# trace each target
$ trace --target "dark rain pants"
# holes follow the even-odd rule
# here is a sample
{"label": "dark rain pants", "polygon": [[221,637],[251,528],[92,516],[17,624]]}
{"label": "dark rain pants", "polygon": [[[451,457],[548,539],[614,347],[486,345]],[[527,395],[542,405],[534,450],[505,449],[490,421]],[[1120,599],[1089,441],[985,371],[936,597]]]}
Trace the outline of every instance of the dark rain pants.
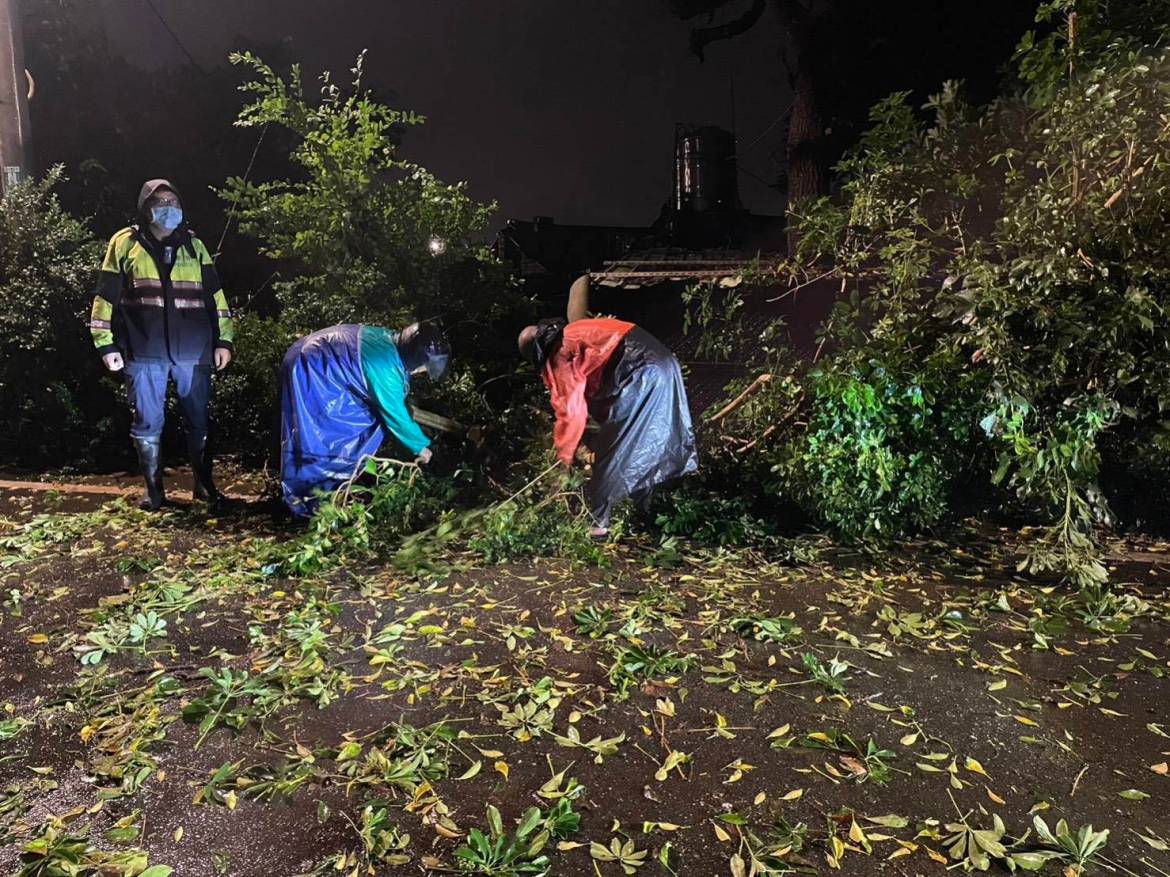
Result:
{"label": "dark rain pants", "polygon": [[212,365],[192,362],[178,364],[165,361],[128,361],[124,369],[126,390],[132,410],[131,438],[159,438],[163,431],[168,380],[173,380],[185,432],[190,436],[203,437],[208,436]]}

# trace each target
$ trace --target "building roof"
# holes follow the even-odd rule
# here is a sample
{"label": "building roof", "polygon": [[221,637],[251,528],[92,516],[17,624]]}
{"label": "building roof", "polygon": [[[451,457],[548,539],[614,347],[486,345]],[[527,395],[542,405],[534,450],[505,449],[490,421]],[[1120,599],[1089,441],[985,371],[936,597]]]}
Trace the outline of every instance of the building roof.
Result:
{"label": "building roof", "polygon": [[759,254],[751,255],[722,250],[711,254],[673,251],[650,251],[640,252],[623,259],[605,262],[601,270],[590,272],[591,280],[599,285],[618,288],[636,289],[667,282],[714,282],[726,287],[734,287],[743,282],[745,272],[759,265],[782,257]]}

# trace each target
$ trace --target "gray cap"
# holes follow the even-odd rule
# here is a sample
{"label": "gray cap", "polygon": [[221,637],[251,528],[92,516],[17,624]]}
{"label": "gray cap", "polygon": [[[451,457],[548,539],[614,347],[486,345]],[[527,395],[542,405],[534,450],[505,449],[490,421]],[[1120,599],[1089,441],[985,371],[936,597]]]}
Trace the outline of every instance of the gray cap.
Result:
{"label": "gray cap", "polygon": [[172,191],[182,202],[182,197],[177,188],[168,180],[159,178],[150,180],[143,184],[138,197],[137,208],[139,214],[143,213],[146,203],[155,193],[161,189],[166,189]]}

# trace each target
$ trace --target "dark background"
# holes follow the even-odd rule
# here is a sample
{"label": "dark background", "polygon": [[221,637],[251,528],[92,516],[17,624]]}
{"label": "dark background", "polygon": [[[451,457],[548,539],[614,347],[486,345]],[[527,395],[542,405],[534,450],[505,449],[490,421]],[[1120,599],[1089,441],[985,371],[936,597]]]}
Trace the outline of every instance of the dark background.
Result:
{"label": "dark background", "polygon": [[[425,114],[429,123],[409,132],[404,154],[448,180],[468,180],[474,197],[500,203],[500,217],[550,215],[563,222],[648,224],[669,195],[674,122],[732,126],[732,79],[735,92],[735,122],[742,146],[761,139],[741,156],[743,168],[766,180],[776,177],[784,127],[774,123],[787,107],[786,77],[778,61],[777,28],[764,26],[732,43],[712,46],[703,65],[687,51],[689,24],[678,19],[661,0],[464,0],[458,3],[435,0],[153,0],[175,40],[146,0],[88,0],[68,27],[84,29],[89,49],[116,59],[106,70],[94,62],[94,72],[110,79],[95,99],[111,99],[107,87],[119,88],[118,61],[127,61],[161,87],[180,72],[188,86],[142,107],[141,131],[125,135],[157,144],[161,153],[150,168],[121,168],[136,180],[157,172],[199,179],[208,167],[167,168],[165,127],[187,128],[183,115],[206,114],[207,86],[228,90],[219,96],[225,129],[242,99],[216,70],[235,48],[256,47],[267,61],[299,60],[310,88],[323,68],[343,81],[358,52],[368,48],[367,79],[390,103]],[[63,89],[50,97],[43,87],[33,109],[37,154],[41,163],[76,160],[75,134],[68,131],[70,111],[87,102]],[[761,212],[781,212],[783,196],[744,172],[741,193],[746,205]],[[55,5],[47,0],[26,0],[30,44],[43,36],[36,7]],[[38,83],[57,74],[56,62],[29,48]],[[215,170],[242,175],[248,155]],[[232,132],[204,130],[194,136],[215,141]],[[255,132],[238,132],[238,137],[253,142]],[[206,73],[192,70],[187,52]],[[45,108],[49,99],[72,106]]]}
{"label": "dark background", "polygon": [[[64,161],[73,180],[64,192],[68,205],[94,217],[100,233],[114,230],[142,178],[175,175],[205,215],[221,209],[206,187],[247,169],[257,134],[230,127],[243,98],[233,89],[242,76],[225,64],[231,50],[250,47],[279,68],[300,61],[309,90],[323,68],[342,82],[359,51],[368,48],[367,81],[387,103],[426,114],[428,123],[407,133],[403,153],[449,181],[467,180],[474,197],[500,203],[499,220],[549,215],[564,223],[646,225],[653,221],[670,192],[674,123],[733,125],[739,140],[740,195],[745,207],[759,213],[783,213],[786,118],[792,95],[780,52],[789,44],[779,16],[771,8],[746,34],[707,45],[703,64],[687,48],[691,29],[732,19],[748,7],[748,0],[703,0],[715,13],[682,20],[677,0],[74,0],[24,0],[28,64],[38,82],[33,104],[34,146],[40,166]],[[836,81],[825,116],[839,149],[856,137],[873,102],[894,89],[911,89],[922,100],[946,78],[964,78],[974,100],[988,100],[1001,86],[1000,70],[1032,18],[1035,5],[1017,0],[890,0],[879,2],[810,0],[833,8],[832,31],[818,57]],[[254,175],[287,174],[275,136],[259,151]],[[205,236],[219,228],[219,215],[194,216]]]}

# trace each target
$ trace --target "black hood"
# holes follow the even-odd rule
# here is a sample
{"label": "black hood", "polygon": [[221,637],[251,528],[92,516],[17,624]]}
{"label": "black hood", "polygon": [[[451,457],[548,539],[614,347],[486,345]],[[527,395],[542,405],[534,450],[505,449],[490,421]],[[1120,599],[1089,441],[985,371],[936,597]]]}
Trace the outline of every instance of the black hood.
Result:
{"label": "black hood", "polygon": [[560,346],[564,330],[567,324],[566,320],[557,318],[558,319],[545,319],[536,324],[537,330],[529,351],[529,358],[537,368],[541,368],[548,359]]}

